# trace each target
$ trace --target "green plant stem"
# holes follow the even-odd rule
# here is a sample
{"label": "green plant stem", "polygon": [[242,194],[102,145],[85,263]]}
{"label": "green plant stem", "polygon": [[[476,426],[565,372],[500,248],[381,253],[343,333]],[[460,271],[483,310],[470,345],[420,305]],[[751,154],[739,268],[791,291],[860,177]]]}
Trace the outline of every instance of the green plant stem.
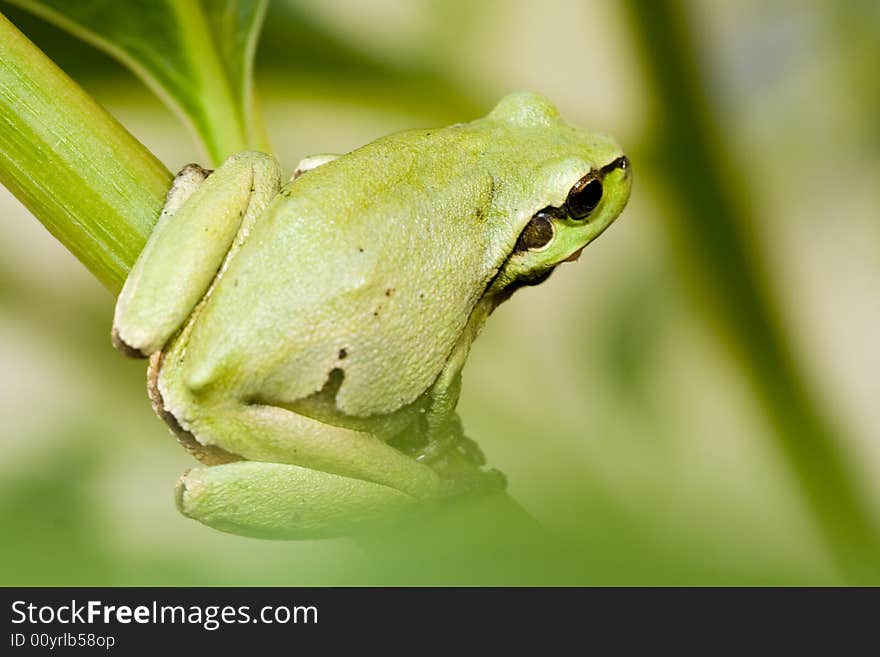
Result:
{"label": "green plant stem", "polygon": [[162,163],[7,20],[0,13],[0,180],[43,224],[68,249],[111,291],[117,292],[144,245],[161,210],[172,176]]}
{"label": "green plant stem", "polygon": [[684,257],[682,262],[708,316],[712,317],[746,370],[773,429],[777,447],[784,456],[843,575],[854,583],[880,582],[880,535],[854,466],[821,406],[805,385],[770,299],[767,272],[747,229],[755,222],[746,200],[753,186],[741,178],[732,163],[731,153],[708,102],[709,92],[694,62],[706,60],[696,53],[695,37],[681,3],[675,0],[628,0],[634,37],[641,50],[646,82],[655,105],[650,110],[658,125],[651,166],[661,175],[673,206],[667,214],[668,225]]}

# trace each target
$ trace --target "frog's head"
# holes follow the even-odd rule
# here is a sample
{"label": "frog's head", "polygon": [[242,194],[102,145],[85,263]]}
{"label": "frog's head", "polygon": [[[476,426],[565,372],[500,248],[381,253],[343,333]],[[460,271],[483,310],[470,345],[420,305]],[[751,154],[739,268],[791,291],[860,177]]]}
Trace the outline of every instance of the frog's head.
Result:
{"label": "frog's head", "polygon": [[501,212],[507,212],[509,254],[491,287],[503,299],[520,286],[541,283],[560,263],[577,259],[584,247],[601,234],[619,215],[629,198],[631,183],[631,168],[628,160],[614,140],[607,136],[579,129],[565,123],[554,106],[541,96],[529,93],[517,93],[505,97],[485,120],[495,124],[495,129],[517,143],[519,151],[508,168],[517,177],[500,180],[499,200]]}

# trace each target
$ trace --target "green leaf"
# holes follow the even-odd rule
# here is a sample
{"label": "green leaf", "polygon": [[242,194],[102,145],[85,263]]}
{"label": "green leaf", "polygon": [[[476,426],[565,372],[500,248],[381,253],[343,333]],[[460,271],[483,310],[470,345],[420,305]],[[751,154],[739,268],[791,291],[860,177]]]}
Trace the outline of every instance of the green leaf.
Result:
{"label": "green leaf", "polygon": [[266,0],[79,0],[8,0],[15,4],[53,23],[112,55],[133,71],[167,103],[190,123],[202,140],[214,165],[230,154],[250,148],[267,150],[265,135],[254,107],[251,73],[257,39],[267,4]]}

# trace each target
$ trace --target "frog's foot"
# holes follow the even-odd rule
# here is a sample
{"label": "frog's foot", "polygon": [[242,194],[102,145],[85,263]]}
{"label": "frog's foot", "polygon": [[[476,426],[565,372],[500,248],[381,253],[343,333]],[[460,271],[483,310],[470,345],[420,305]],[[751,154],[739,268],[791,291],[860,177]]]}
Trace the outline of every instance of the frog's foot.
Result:
{"label": "frog's foot", "polygon": [[464,435],[460,419],[456,416],[449,421],[441,432],[435,432],[426,445],[419,450],[414,456],[417,461],[433,466],[455,450],[473,465],[482,467],[486,462],[485,456],[477,443],[473,440]]}
{"label": "frog's foot", "polygon": [[[432,468],[419,463],[368,432],[328,424],[285,408],[257,401],[240,402],[221,396],[196,395],[179,374],[180,362],[169,356],[161,367],[153,389],[158,412],[183,433],[184,444],[212,467],[194,469],[183,475],[177,488],[177,504],[183,514],[223,531],[250,536],[291,539],[342,536],[388,521],[397,521],[402,513],[423,507],[425,503],[443,496],[444,482]],[[225,463],[217,459],[203,459],[208,451],[240,457],[239,461]]]}
{"label": "frog's foot", "polygon": [[466,458],[472,463],[479,466],[482,466],[486,464],[486,459],[484,454],[477,442],[463,435],[459,439],[456,449]]}
{"label": "frog's foot", "polygon": [[506,488],[506,477],[497,469],[482,469],[486,462],[485,456],[476,442],[464,435],[459,417],[455,416],[444,426],[443,430],[412,456],[419,462],[429,464],[440,476],[443,482],[444,496],[458,496],[479,493],[495,492]]}
{"label": "frog's foot", "polygon": [[421,506],[416,498],[386,485],[289,464],[248,461],[240,461],[211,467],[192,469],[183,474],[176,487],[175,494],[178,510],[187,516],[222,531],[259,538],[280,539],[309,539],[338,537],[397,522],[418,510]]}
{"label": "frog's foot", "polygon": [[273,157],[262,153],[244,152],[232,156],[208,179],[209,172],[196,165],[187,165],[176,177],[168,194],[164,208],[148,241],[129,274],[117,300],[113,321],[112,340],[116,347],[131,356],[146,357],[162,349],[184,325],[217,277],[224,262],[230,259],[243,242],[251,228],[280,188],[280,167]]}
{"label": "frog's foot", "polygon": [[[207,170],[197,164],[191,163],[185,166],[177,173],[167,194],[165,204],[159,219],[173,216],[189,198],[199,186],[213,171]],[[120,328],[114,319],[111,335],[111,342],[115,348],[129,358],[148,358],[154,351],[146,350],[130,345],[120,334]]]}
{"label": "frog's foot", "polygon": [[502,491],[506,488],[507,482],[505,475],[497,469],[484,469],[476,467],[470,462],[461,457],[460,452],[453,452],[435,466],[436,470],[441,477],[444,485],[444,494],[448,497],[454,497],[492,493]]}

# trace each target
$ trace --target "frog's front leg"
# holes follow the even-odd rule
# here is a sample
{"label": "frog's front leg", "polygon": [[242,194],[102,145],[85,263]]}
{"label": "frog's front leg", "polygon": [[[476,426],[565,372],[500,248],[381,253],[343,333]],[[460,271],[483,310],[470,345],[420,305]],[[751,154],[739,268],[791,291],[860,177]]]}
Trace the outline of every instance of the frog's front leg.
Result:
{"label": "frog's front leg", "polygon": [[113,344],[127,355],[144,357],[158,351],[181,326],[205,294],[225,259],[232,256],[236,247],[246,237],[248,229],[280,190],[280,167],[272,156],[256,152],[244,152],[232,156],[206,180],[202,170],[191,165],[185,168],[177,178],[155,228],[128,277],[117,302],[113,326]]}
{"label": "frog's front leg", "polygon": [[474,442],[464,436],[455,409],[458,403],[461,387],[461,374],[471,346],[493,308],[492,300],[482,299],[473,309],[466,325],[440,373],[428,392],[429,402],[426,412],[425,422],[428,442],[416,457],[420,462],[435,463],[443,458],[452,450],[460,447],[463,454],[477,466],[484,464],[484,457]]}
{"label": "frog's front leg", "polygon": [[440,497],[443,483],[435,472],[368,433],[330,425],[277,406],[229,399],[227,392],[204,397],[190,389],[172,368],[158,380],[165,410],[178,419],[182,429],[192,434],[199,442],[247,460],[191,470],[182,477],[177,488],[177,504],[182,513],[223,531],[265,538],[312,538],[345,535],[360,527],[399,516],[399,512],[417,508],[422,502]]}
{"label": "frog's front leg", "polygon": [[494,306],[491,300],[483,300],[474,309],[464,330],[440,374],[428,392],[429,400],[425,418],[427,443],[415,457],[417,461],[431,465],[442,473],[444,478],[451,480],[457,492],[467,492],[473,490],[496,490],[505,487],[505,477],[497,470],[484,471],[479,468],[485,464],[485,458],[477,443],[464,435],[459,417],[455,411],[459,399],[461,387],[461,374],[471,345]]}

